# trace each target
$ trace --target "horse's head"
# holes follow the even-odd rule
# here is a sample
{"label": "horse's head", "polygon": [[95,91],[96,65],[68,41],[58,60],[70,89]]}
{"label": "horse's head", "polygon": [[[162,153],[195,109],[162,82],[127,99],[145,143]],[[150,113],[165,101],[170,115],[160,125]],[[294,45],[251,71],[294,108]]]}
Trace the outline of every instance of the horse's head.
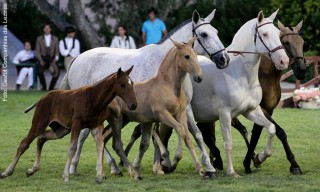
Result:
{"label": "horse's head", "polygon": [[290,27],[285,27],[278,19],[278,26],[280,30],[280,38],[281,42],[284,46],[286,52],[289,57],[291,67],[297,79],[302,80],[304,79],[306,74],[307,68],[306,63],[303,52],[303,47],[304,41],[300,35],[300,30],[302,26],[303,21],[302,21],[295,27],[294,28]]}
{"label": "horse's head", "polygon": [[255,30],[254,41],[258,52],[263,53],[267,52],[269,57],[273,62],[278,70],[282,70],[287,68],[289,63],[289,59],[284,50],[282,45],[280,41],[280,30],[276,28],[273,24],[273,20],[274,20],[277,14],[278,10],[277,9],[270,17],[266,18],[265,19],[262,11],[259,12],[257,19],[256,25],[254,29]]}
{"label": "horse's head", "polygon": [[127,105],[130,110],[135,110],[137,106],[137,102],[133,88],[133,83],[129,77],[129,75],[133,68],[133,65],[131,68],[124,72],[123,72],[120,67],[116,74],[116,82],[114,88],[116,95],[120,97],[125,101]]}
{"label": "horse's head", "polygon": [[198,83],[200,83],[201,82],[203,77],[202,72],[199,61],[198,60],[197,55],[195,51],[192,46],[195,40],[195,37],[194,37],[186,43],[185,42],[181,43],[171,40],[175,46],[176,48],[176,61],[180,68],[188,73],[193,76],[193,80]]}
{"label": "horse's head", "polygon": [[220,69],[227,67],[230,59],[225,49],[218,36],[218,32],[210,23],[214,16],[215,12],[215,10],[214,10],[205,18],[200,18],[199,12],[195,11],[193,12],[192,21],[192,30],[193,34],[197,39],[194,44],[194,47],[198,54],[201,54],[206,56],[216,63],[217,67]]}

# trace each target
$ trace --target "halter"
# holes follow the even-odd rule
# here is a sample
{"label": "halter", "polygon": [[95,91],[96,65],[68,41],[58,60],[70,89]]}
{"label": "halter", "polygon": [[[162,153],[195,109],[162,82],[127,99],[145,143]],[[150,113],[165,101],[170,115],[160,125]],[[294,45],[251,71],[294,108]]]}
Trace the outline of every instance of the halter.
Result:
{"label": "halter", "polygon": [[[217,54],[225,50],[225,48],[213,53],[214,54],[210,54],[208,51],[203,45],[199,37],[196,32],[196,29],[203,25],[209,24],[211,23],[203,23],[195,27],[192,23],[192,29],[193,37],[196,36],[197,40],[198,41],[200,45],[205,51],[209,56],[210,58],[215,56]],[[194,47],[194,43],[193,42],[192,47]]]}
{"label": "halter", "polygon": [[[271,54],[276,51],[280,49],[284,49],[285,48],[281,45],[271,50],[268,48],[261,37],[260,32],[259,34],[258,28],[262,27],[263,26],[268,24],[272,24],[274,22],[268,22],[258,26],[256,25],[255,29],[254,40],[255,46],[256,44],[256,38],[258,37],[264,46],[268,51],[268,55],[270,58],[271,60]],[[243,53],[254,54],[262,54],[257,52],[241,51],[237,51],[227,50],[228,53],[232,53],[235,55],[233,56],[242,55],[244,58]]]}
{"label": "halter", "polygon": [[[306,61],[304,56],[299,56],[301,57],[293,57],[292,62],[291,60],[290,65],[291,65],[295,62],[297,61],[295,60],[302,59],[306,65]],[[294,35],[299,35],[300,37],[300,34],[295,32],[291,33],[289,33],[285,34],[280,37],[280,41],[282,42],[282,40],[285,36]]]}
{"label": "halter", "polygon": [[278,45],[280,46],[273,48],[275,49],[270,50],[266,45],[261,37],[260,32],[259,34],[258,28],[259,28],[265,25],[269,24],[273,24],[273,22],[269,22],[265,23],[261,25],[257,26],[256,24],[254,39],[254,43],[256,44],[256,38],[258,37],[264,46],[268,51],[268,55],[270,58],[271,60],[271,54],[276,51],[280,49],[284,49],[285,48],[281,45]]}

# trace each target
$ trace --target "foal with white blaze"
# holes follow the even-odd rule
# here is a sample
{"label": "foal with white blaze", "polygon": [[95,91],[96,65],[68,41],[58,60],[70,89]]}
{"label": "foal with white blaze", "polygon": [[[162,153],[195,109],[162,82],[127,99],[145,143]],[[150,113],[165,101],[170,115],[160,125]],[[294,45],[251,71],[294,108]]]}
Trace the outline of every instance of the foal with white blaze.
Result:
{"label": "foal with white blaze", "polygon": [[[229,61],[229,57],[217,35],[217,31],[210,23],[214,16],[216,10],[214,10],[205,18],[201,18],[197,11],[193,11],[192,20],[188,20],[178,26],[173,30],[157,44],[153,44],[145,46],[139,49],[132,49],[128,50],[109,48],[97,48],[84,52],[73,61],[68,72],[64,78],[61,89],[74,89],[85,85],[89,85],[94,83],[111,73],[116,68],[120,67],[127,68],[132,65],[136,65],[131,74],[131,76],[135,82],[140,82],[154,77],[157,73],[161,62],[167,53],[172,47],[172,43],[169,39],[169,37],[174,39],[179,42],[185,42],[193,37],[197,38],[194,43],[194,48],[197,54],[202,54],[214,61],[218,68],[223,68],[227,67]],[[89,134],[89,130],[83,130],[80,135],[77,152],[75,158],[73,159],[70,171],[72,173],[76,171],[76,167],[78,163],[82,146],[84,141]],[[202,140],[198,145],[201,149],[202,161],[206,167],[206,172],[216,172],[210,162],[209,156],[206,151]],[[187,86],[183,85],[183,90],[188,90],[186,93],[189,103],[192,98],[192,87],[190,82]],[[118,167],[113,163],[110,171],[115,174],[121,173]],[[109,163],[114,162],[113,159],[106,157]],[[199,128],[196,134],[201,135]],[[108,155],[107,151],[104,152]]]}
{"label": "foal with white blaze", "polygon": [[[220,120],[224,144],[227,160],[227,175],[238,177],[238,175],[233,168],[231,155],[232,149],[231,122],[232,118],[242,114],[248,119],[259,125],[266,127],[268,131],[268,143],[264,151],[258,154],[259,161],[264,161],[267,157],[271,155],[271,151],[273,140],[275,133],[275,127],[264,115],[259,105],[262,98],[262,92],[258,77],[258,72],[261,55],[266,54],[270,56],[277,69],[281,70],[288,67],[289,59],[281,45],[279,36],[280,32],[272,23],[277,14],[277,10],[270,17],[264,18],[263,12],[259,12],[258,17],[247,22],[239,29],[227,50],[249,52],[242,55],[236,55],[230,54],[230,60],[229,67],[224,69],[219,70],[213,65],[211,61],[202,56],[198,56],[204,76],[202,83],[198,84],[193,83],[193,97],[191,102],[194,118],[190,118],[188,112],[188,123],[192,125],[196,122],[210,122]],[[191,126],[188,130],[193,131],[195,128]]]}

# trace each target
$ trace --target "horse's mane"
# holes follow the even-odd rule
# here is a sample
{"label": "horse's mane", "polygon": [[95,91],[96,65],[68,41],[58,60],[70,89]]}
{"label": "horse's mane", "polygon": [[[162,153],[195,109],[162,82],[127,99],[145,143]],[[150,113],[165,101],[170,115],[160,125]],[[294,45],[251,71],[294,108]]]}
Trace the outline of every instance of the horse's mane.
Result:
{"label": "horse's mane", "polygon": [[191,19],[187,19],[189,20],[186,20],[177,26],[172,30],[164,37],[156,44],[161,44],[168,39],[178,30],[184,26],[190,23],[191,22],[193,21]]}
{"label": "horse's mane", "polygon": [[111,79],[113,75],[114,76],[117,72],[115,72],[111,74],[98,81],[91,85],[87,85],[90,86],[94,86],[108,79]]}

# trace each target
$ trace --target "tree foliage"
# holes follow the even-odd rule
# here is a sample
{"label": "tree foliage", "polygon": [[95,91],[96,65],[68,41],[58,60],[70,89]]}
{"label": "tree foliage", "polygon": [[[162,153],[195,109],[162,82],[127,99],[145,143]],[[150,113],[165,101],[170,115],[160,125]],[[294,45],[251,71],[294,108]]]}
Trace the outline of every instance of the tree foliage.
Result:
{"label": "tree foliage", "polygon": [[[88,48],[109,44],[114,34],[111,27],[106,24],[106,18],[115,18],[118,24],[122,24],[126,26],[130,35],[132,35],[138,44],[141,40],[140,36],[142,23],[147,19],[147,10],[151,7],[155,7],[159,12],[158,16],[165,21],[169,31],[183,21],[191,18],[193,10],[198,10],[202,17],[207,16],[213,9],[217,9],[212,25],[218,29],[220,38],[226,46],[231,43],[233,36],[242,25],[247,21],[256,17],[259,11],[263,10],[266,17],[279,8],[278,17],[284,25],[295,27],[303,18],[304,22],[302,29],[303,38],[305,39],[305,50],[314,54],[319,54],[320,48],[320,42],[319,38],[320,34],[320,1],[310,0],[254,0],[196,0],[169,0],[165,1],[155,0],[89,0],[85,7],[95,14],[95,21],[87,21],[83,11],[79,10],[75,13],[70,4],[78,2],[74,0],[69,0],[70,17],[66,14],[56,11],[59,17],[53,17],[46,14],[48,9],[42,10],[47,16],[47,18],[35,8],[44,9],[38,6],[40,0],[13,0],[9,2],[9,29],[13,31],[21,40],[26,39],[34,40],[36,35],[42,34],[42,24],[50,20],[54,22],[60,30],[54,27],[54,33],[60,37],[64,35],[61,31],[66,22],[73,23],[80,29],[81,35],[86,41],[84,42]],[[58,5],[56,4],[48,8],[56,10]],[[105,41],[100,38],[103,36]]]}
{"label": "tree foliage", "polygon": [[281,21],[283,23],[287,26],[295,26],[302,20],[304,21],[301,33],[305,42],[305,51],[315,54],[320,54],[320,21],[319,23],[320,15],[320,1],[310,0],[293,0],[289,1],[285,0],[271,0],[271,7],[279,7],[280,9],[278,14]]}
{"label": "tree foliage", "polygon": [[[15,0],[17,1],[12,1],[8,3],[8,27],[21,41],[30,40],[34,49],[35,47],[36,36],[43,34],[43,24],[47,23],[51,23],[50,19],[44,15],[37,11],[37,7],[33,4],[33,0]],[[53,34],[57,35],[58,37],[62,37],[63,33],[59,30],[53,24],[52,26]]]}

